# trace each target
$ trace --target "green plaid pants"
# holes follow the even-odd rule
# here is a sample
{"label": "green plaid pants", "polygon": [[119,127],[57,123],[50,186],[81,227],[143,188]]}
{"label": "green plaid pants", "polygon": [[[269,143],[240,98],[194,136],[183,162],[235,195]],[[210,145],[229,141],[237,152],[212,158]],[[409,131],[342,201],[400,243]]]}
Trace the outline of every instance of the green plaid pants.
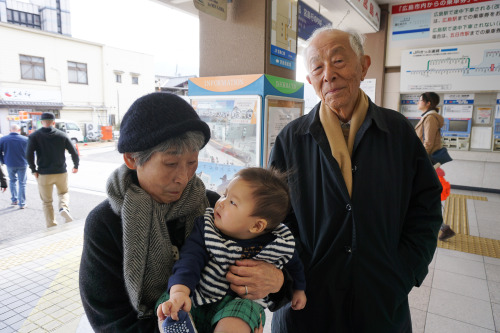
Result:
{"label": "green plaid pants", "polygon": [[[228,317],[236,317],[241,319],[249,325],[252,331],[260,325],[261,319],[263,327],[265,324],[265,312],[262,306],[250,300],[237,298],[230,296],[225,296],[222,300],[218,302],[197,307],[192,307],[191,312],[196,328],[199,333],[212,333],[215,326],[222,319]],[[159,305],[169,299],[169,294],[165,292],[160,298],[157,303],[155,309],[157,309]]]}

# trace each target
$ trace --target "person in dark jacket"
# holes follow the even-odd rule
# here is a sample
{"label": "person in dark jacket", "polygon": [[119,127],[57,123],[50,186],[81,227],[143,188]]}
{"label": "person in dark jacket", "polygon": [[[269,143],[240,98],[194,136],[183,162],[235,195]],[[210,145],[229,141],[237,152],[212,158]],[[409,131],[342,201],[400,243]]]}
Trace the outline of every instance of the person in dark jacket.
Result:
{"label": "person in dark jacket", "polygon": [[[55,122],[55,117],[53,113],[49,112],[44,112],[41,116],[42,127],[29,136],[26,155],[30,169],[37,180],[38,184],[39,193],[43,203],[43,209],[46,221],[46,226],[49,228],[57,225],[52,204],[53,200],[53,187],[56,186],[59,200],[58,206],[60,215],[68,222],[73,221],[69,208],[69,198],[68,177],[65,153],[66,149],[71,155],[74,167],[73,165],[72,173],[78,173],[79,159],[77,150],[66,133],[54,128]],[[36,154],[36,165],[35,162],[35,152]]]}
{"label": "person in dark jacket", "polygon": [[442,220],[440,196],[441,185],[423,146],[409,122],[398,112],[376,106],[359,87],[370,65],[370,57],[364,54],[362,37],[356,33],[338,30],[327,27],[315,32],[310,39],[304,55],[308,71],[307,79],[322,100],[306,115],[288,124],[278,135],[270,156],[269,165],[288,172],[294,218],[290,218],[290,229],[295,233],[297,248],[305,266],[308,302],[303,311],[293,311],[286,306],[274,313],[271,332],[293,333],[298,332],[411,332],[412,328],[408,300],[408,294],[414,286],[420,286],[426,275],[437,245],[437,236]]}
{"label": "person in dark jacket", "polygon": [[11,200],[11,205],[19,205],[19,209],[24,209],[26,204],[26,197],[25,193],[27,176],[26,175],[27,166],[26,153],[28,138],[20,134],[20,128],[18,124],[13,124],[10,128],[10,132],[7,136],[0,138],[0,163],[7,165],[7,170],[10,182]]}
{"label": "person in dark jacket", "polygon": [[[192,107],[180,97],[173,94],[157,92],[143,96],[133,103],[122,120],[117,150],[123,154],[125,164],[112,173],[107,182],[107,199],[92,210],[88,216],[85,224],[83,249],[79,274],[79,281],[82,303],[89,322],[95,332],[159,332],[155,303],[166,289],[172,268],[180,249],[193,228],[195,218],[204,214],[206,207],[213,207],[220,195],[206,189],[200,178],[196,176],[199,150],[208,143],[210,136],[210,127],[201,120]],[[271,264],[247,259],[238,261],[230,269],[226,276],[232,290],[242,298],[259,299],[271,293],[283,298],[280,288],[284,287],[284,273]],[[245,295],[246,290],[253,293]]]}

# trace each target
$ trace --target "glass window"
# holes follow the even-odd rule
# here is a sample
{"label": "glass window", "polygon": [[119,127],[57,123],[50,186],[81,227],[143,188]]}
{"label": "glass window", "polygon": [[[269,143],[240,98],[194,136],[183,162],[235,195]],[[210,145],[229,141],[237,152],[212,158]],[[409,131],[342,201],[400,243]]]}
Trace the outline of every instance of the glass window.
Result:
{"label": "glass window", "polygon": [[87,84],[88,83],[87,72],[87,64],[68,61],[68,77],[69,83]]}
{"label": "glass window", "polygon": [[120,74],[115,74],[116,78],[116,82],[119,83],[123,82],[122,81],[122,75]]}
{"label": "glass window", "polygon": [[24,12],[8,9],[7,10],[7,22],[10,23],[28,27],[33,28],[41,29],[40,16],[35,14]]}
{"label": "glass window", "polygon": [[80,130],[78,126],[76,124],[68,122],[67,124],[66,122],[67,130],[78,130],[76,131]]}
{"label": "glass window", "polygon": [[139,77],[135,76],[132,76],[132,84],[138,85]]}
{"label": "glass window", "polygon": [[36,57],[32,56],[20,55],[21,78],[31,80],[40,80],[44,81],[45,77],[44,58]]}

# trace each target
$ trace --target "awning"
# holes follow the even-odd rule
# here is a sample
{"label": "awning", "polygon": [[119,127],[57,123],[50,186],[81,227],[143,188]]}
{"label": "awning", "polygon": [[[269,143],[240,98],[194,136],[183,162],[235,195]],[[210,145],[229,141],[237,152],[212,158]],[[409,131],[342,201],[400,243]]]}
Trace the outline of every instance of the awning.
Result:
{"label": "awning", "polygon": [[40,109],[46,109],[55,108],[60,109],[65,106],[64,105],[63,103],[57,102],[47,102],[25,101],[12,101],[0,100],[0,106],[17,107],[34,107]]}

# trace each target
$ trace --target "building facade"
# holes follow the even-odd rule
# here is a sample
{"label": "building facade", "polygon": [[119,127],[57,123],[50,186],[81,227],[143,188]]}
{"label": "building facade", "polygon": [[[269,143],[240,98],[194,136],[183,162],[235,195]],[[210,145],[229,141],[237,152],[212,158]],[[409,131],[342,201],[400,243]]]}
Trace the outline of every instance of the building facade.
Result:
{"label": "building facade", "polygon": [[0,33],[2,44],[10,46],[0,48],[0,119],[0,134],[9,133],[9,117],[18,115],[20,111],[26,111],[35,122],[44,111],[53,111],[58,118],[76,121],[84,131],[90,123],[95,127],[101,125],[108,126],[117,125],[132,102],[137,98],[154,90],[155,84],[153,56],[131,51],[119,49],[62,35],[43,31],[14,24],[0,23]]}

